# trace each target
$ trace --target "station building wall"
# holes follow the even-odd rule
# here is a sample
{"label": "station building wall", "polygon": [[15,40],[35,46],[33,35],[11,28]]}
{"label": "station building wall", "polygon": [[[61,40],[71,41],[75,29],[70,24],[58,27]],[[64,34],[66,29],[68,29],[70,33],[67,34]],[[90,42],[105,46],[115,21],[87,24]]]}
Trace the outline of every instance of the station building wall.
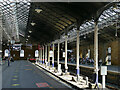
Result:
{"label": "station building wall", "polygon": [[[35,50],[38,50],[38,46],[36,45],[32,46],[32,49],[25,47],[27,46],[22,45],[21,48],[23,51],[24,49],[24,57],[20,57],[20,51],[18,51],[11,49],[11,55],[13,56],[14,60],[26,60],[28,58],[34,58],[35,56]],[[9,47],[5,46],[3,46],[3,57],[4,55],[4,51],[5,49],[9,49]],[[14,57],[14,55],[15,55],[15,56]],[[30,55],[32,56],[29,56]]]}

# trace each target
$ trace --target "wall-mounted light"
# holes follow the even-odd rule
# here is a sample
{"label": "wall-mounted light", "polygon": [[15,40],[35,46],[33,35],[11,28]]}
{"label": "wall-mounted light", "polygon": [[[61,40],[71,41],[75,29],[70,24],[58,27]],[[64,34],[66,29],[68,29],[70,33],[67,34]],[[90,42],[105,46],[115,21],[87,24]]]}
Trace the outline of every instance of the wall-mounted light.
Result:
{"label": "wall-mounted light", "polygon": [[28,41],[28,39],[25,40]]}
{"label": "wall-mounted light", "polygon": [[42,12],[42,9],[36,9],[34,10],[38,13]]}

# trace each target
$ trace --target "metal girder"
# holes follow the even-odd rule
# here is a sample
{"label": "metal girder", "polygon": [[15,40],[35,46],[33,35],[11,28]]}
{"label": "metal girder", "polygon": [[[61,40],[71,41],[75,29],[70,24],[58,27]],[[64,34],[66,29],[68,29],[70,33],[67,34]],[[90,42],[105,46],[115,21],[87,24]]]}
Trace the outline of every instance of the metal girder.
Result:
{"label": "metal girder", "polygon": [[[59,23],[57,25],[63,28],[64,24],[62,23],[57,22],[60,20],[57,18],[56,18],[48,13],[40,13],[46,16],[48,18],[52,20],[50,21],[55,23],[53,24]],[[56,19],[56,20],[55,21],[55,19]]]}
{"label": "metal girder", "polygon": [[[51,23],[52,22],[48,19],[47,19],[46,18],[43,14],[43,17],[41,18],[39,17],[40,20],[46,23],[46,19],[48,21],[47,22],[48,24],[47,25],[51,27],[52,24],[52,26],[55,24]],[[54,29],[57,31],[61,31],[56,28],[52,27]],[[60,28],[62,27],[57,26]],[[53,31],[54,31],[54,30],[53,29]]]}
{"label": "metal girder", "polygon": [[[72,20],[75,19],[71,16],[69,16],[69,17],[73,18],[70,20],[71,19],[66,16],[67,15],[64,11],[63,13],[62,10],[56,9],[59,7],[53,7],[55,6],[50,3],[48,3],[43,5],[47,6],[45,7],[50,7],[48,6],[55,8],[55,10],[51,9],[55,12],[59,12],[57,14],[62,16],[69,20],[70,21],[73,22]],[[63,15],[64,12],[64,16]]]}
{"label": "metal girder", "polygon": [[[51,20],[47,18],[45,18],[47,17],[41,14],[40,16],[49,21],[49,24],[52,24],[52,26],[55,26],[55,23],[50,23],[53,22],[55,21],[52,21],[52,18]],[[64,28],[60,26],[56,25],[57,27],[61,28],[60,31],[62,29],[63,31]]]}
{"label": "metal girder", "polygon": [[[62,17],[62,18],[65,18],[66,21],[62,20],[61,18],[59,20],[62,20],[64,22],[69,25],[69,23],[67,22],[66,21],[69,21],[70,22],[73,23],[73,21],[69,20],[68,18],[63,16],[63,13],[62,14],[58,13],[63,11],[57,11],[57,10],[55,10],[48,7],[48,5],[42,4],[44,6],[44,8],[46,8],[47,11],[50,12],[52,15],[56,17],[56,16]],[[56,14],[56,16],[54,14]],[[42,7],[42,6],[41,7]],[[47,7],[47,8],[46,7]],[[51,12],[52,12],[52,13]],[[52,13],[53,13],[53,14]]]}
{"label": "metal girder", "polygon": [[[46,12],[43,14],[48,14],[49,16],[50,17],[55,18],[53,20],[60,24],[64,26],[67,26],[70,25],[63,20],[58,17],[55,17],[57,16],[48,12]],[[48,16],[47,15],[47,17],[48,17]]]}
{"label": "metal girder", "polygon": [[[46,13],[45,12],[44,13],[42,12],[42,13],[38,14],[43,17],[45,17],[45,19],[49,20],[49,21],[53,22],[55,24],[55,23],[58,23],[60,28],[63,28],[63,25],[60,25],[61,23],[57,22],[58,18],[56,18],[51,15],[49,13]],[[47,16],[45,17],[45,16]],[[47,17],[47,18],[46,17]],[[49,19],[48,18],[49,18]],[[50,20],[49,19],[50,19]],[[55,20],[56,19],[56,20]],[[61,29],[60,29],[61,30]]]}
{"label": "metal girder", "polygon": [[117,5],[115,4],[119,2],[113,2],[109,3],[97,11],[95,19],[95,22],[99,23],[97,22],[101,14],[107,9],[111,6],[115,5]]}

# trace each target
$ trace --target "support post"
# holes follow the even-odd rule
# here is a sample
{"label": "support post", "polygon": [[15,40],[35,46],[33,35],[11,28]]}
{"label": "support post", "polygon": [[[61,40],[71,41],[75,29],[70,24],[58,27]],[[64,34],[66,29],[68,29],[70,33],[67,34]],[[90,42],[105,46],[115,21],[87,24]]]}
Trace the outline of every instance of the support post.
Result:
{"label": "support post", "polygon": [[95,22],[95,26],[94,35],[94,69],[96,76],[96,82],[95,82],[97,85],[98,88],[98,27],[97,22]]}
{"label": "support post", "polygon": [[[2,42],[3,34],[2,36],[3,32],[3,31],[2,27],[3,29],[2,24],[2,11],[0,7],[0,55],[1,65],[2,63]],[[0,68],[0,90],[2,90],[2,65]]]}
{"label": "support post", "polygon": [[40,52],[41,54],[40,50],[39,48],[39,64],[41,59],[41,55]]}
{"label": "support post", "polygon": [[41,48],[41,65],[42,63],[42,46]]}
{"label": "support post", "polygon": [[50,66],[50,52],[49,54],[50,50],[50,45],[48,45],[48,66]]}
{"label": "support post", "polygon": [[45,64],[47,61],[47,44],[45,47]]}
{"label": "support post", "polygon": [[102,87],[104,90],[105,86],[105,75],[103,75],[102,78]]}
{"label": "support post", "polygon": [[41,65],[42,63],[43,58],[42,55],[42,46],[41,48]]}
{"label": "support post", "polygon": [[2,21],[2,10],[0,8],[0,62],[2,65],[2,40],[3,34],[2,36],[3,32]]}
{"label": "support post", "polygon": [[43,47],[43,65],[44,63],[44,45]]}
{"label": "support post", "polygon": [[76,44],[77,48],[76,52],[77,50],[77,61],[76,65],[77,73],[77,79],[79,76],[79,30],[77,30],[77,43]]}
{"label": "support post", "polygon": [[58,53],[57,62],[58,68],[57,68],[59,72],[59,59],[60,47],[60,43],[58,41]]}
{"label": "support post", "polygon": [[54,42],[53,44],[53,52],[52,63],[52,67],[54,67]]}
{"label": "support post", "polygon": [[68,36],[66,34],[65,39],[65,72],[66,74],[68,70],[67,61],[67,40]]}

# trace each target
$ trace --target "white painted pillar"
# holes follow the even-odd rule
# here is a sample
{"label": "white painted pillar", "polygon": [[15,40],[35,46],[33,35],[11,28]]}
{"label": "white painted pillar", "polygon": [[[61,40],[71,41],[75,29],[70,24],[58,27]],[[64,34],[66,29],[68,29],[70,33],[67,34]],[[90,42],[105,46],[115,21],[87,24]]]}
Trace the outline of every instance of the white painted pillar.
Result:
{"label": "white painted pillar", "polygon": [[45,47],[45,64],[47,61],[47,44]]}
{"label": "white painted pillar", "polygon": [[78,77],[80,72],[79,71],[79,30],[77,30],[77,40],[76,44],[77,48],[76,47],[77,51],[76,49],[77,53],[77,60],[76,67],[77,71],[77,75]]}
{"label": "white painted pillar", "polygon": [[[2,17],[3,15],[2,15],[2,11],[0,7],[0,64],[2,64],[2,44],[3,44],[2,38],[3,38],[3,26],[2,26]],[[1,81],[2,80],[2,69],[0,70],[0,88],[1,88],[1,84],[3,83]],[[2,67],[1,67],[2,68]]]}
{"label": "white painted pillar", "polygon": [[103,75],[102,78],[102,88],[105,88],[105,75]]}
{"label": "white painted pillar", "polygon": [[41,65],[42,63],[42,46],[41,48]]}
{"label": "white painted pillar", "polygon": [[41,54],[40,53],[41,53],[39,48],[39,63],[40,63]]}
{"label": "white painted pillar", "polygon": [[68,69],[67,62],[67,40],[68,36],[66,34],[65,39],[65,71],[66,73]]}
{"label": "white painted pillar", "polygon": [[44,63],[44,45],[43,47],[43,65]]}
{"label": "white painted pillar", "polygon": [[49,54],[50,50],[50,45],[48,45],[48,66],[50,66],[50,52]]}
{"label": "white painted pillar", "polygon": [[57,60],[58,70],[59,68],[59,59],[60,47],[60,43],[58,41],[58,55]]}
{"label": "white painted pillar", "polygon": [[96,74],[96,83],[98,86],[98,26],[96,22],[95,24],[94,37],[94,70]]}
{"label": "white painted pillar", "polygon": [[52,67],[54,67],[54,42],[53,44],[53,52],[52,63]]}

